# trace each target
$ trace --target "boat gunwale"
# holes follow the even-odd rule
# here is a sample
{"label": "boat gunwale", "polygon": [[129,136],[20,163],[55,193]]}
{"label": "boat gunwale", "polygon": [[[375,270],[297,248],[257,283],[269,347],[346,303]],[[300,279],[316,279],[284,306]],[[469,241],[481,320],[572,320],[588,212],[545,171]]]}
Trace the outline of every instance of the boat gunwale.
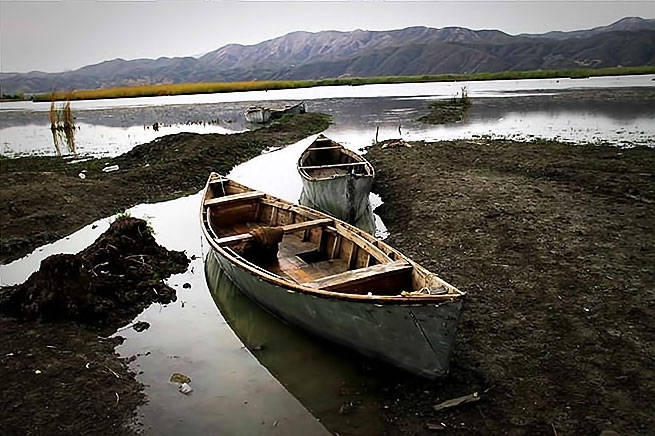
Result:
{"label": "boat gunwale", "polygon": [[[301,175],[302,178],[308,181],[321,181],[347,177],[364,178],[375,178],[375,169],[364,157],[353,151],[348,149],[341,144],[321,134],[301,153],[296,163],[297,172]],[[356,161],[357,165],[362,165],[365,167],[367,174],[335,174],[328,177],[316,177],[312,176],[306,172],[302,163],[307,153],[313,150],[318,150],[324,147],[314,147],[317,140],[322,137],[329,140],[331,144],[329,149],[336,149],[341,153],[345,154],[352,158]],[[317,169],[325,165],[316,165],[316,170]]]}
{"label": "boat gunwale", "polygon": [[[267,200],[284,206],[291,210],[303,211],[321,218],[329,218],[334,220],[334,228],[341,229],[343,237],[348,237],[348,233],[354,234],[375,248],[380,249],[380,243],[398,258],[407,261],[413,268],[423,272],[425,276],[435,280],[447,289],[449,293],[436,295],[426,294],[404,295],[367,295],[329,291],[302,285],[287,279],[282,278],[267,270],[254,264],[241,256],[231,254],[227,249],[216,242],[218,237],[211,226],[208,212],[213,206],[204,204],[212,179],[217,179],[218,173],[211,173],[202,194],[202,202],[200,210],[200,218],[203,233],[212,248],[229,261],[241,268],[250,274],[275,285],[288,292],[296,292],[322,298],[336,299],[355,302],[361,302],[371,304],[413,305],[442,304],[465,298],[466,293],[451,285],[433,273],[418,264],[394,248],[345,222],[316,210],[300,205],[296,205],[268,194],[256,201]],[[218,176],[223,180],[245,190],[253,190],[248,187],[225,177]]]}

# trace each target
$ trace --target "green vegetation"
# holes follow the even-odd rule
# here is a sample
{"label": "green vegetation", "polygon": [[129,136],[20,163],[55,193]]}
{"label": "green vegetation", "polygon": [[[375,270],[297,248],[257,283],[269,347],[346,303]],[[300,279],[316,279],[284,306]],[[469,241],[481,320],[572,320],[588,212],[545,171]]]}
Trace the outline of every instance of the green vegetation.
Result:
{"label": "green vegetation", "polygon": [[242,91],[285,89],[343,85],[355,86],[369,84],[469,81],[520,79],[567,78],[583,78],[597,76],[655,74],[655,66],[644,66],[642,67],[620,67],[597,69],[540,70],[528,71],[508,71],[496,73],[454,74],[406,76],[354,77],[311,80],[281,81],[262,81],[164,84],[89,90],[80,90],[63,93],[56,92],[38,95],[34,96],[34,101],[67,100],[83,100],[134,97],[235,92]]}
{"label": "green vegetation", "polygon": [[25,95],[24,93],[13,94],[4,94],[4,93],[0,95],[0,101],[17,101],[26,100]]}
{"label": "green vegetation", "polygon": [[[146,223],[145,232],[146,234],[154,236],[155,232],[151,222],[151,217],[144,217],[140,219],[143,219]],[[115,214],[113,222],[123,219],[131,218],[132,216],[128,210],[124,210],[116,214]],[[140,232],[140,228],[136,229]]]}
{"label": "green vegetation", "polygon": [[468,95],[468,91],[466,86],[461,88],[461,96],[455,96],[451,99],[433,101],[429,103],[430,113],[419,118],[418,121],[430,124],[440,124],[453,123],[461,121],[467,113],[471,105],[471,100]]}
{"label": "green vegetation", "polygon": [[116,221],[123,218],[127,218],[131,217],[131,215],[129,211],[125,210],[121,212],[120,212],[115,215],[114,221]]}

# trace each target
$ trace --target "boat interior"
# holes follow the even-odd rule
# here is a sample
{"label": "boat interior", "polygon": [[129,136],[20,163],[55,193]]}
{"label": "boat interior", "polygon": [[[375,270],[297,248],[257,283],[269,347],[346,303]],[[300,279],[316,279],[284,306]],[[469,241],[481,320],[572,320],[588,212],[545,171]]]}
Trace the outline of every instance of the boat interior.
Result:
{"label": "boat interior", "polygon": [[353,174],[361,176],[372,176],[372,168],[368,162],[352,151],[346,149],[341,145],[323,136],[319,136],[301,156],[298,165],[299,172],[304,173],[305,177],[317,179],[328,178],[340,175]]}
{"label": "boat interior", "polygon": [[282,280],[320,290],[352,294],[371,295],[398,295],[402,292],[418,291],[426,286],[426,275],[389,246],[380,242],[371,236],[315,211],[275,199],[259,191],[254,191],[237,184],[233,186],[228,179],[217,178],[210,181],[204,198],[203,217],[205,227],[213,242],[231,255],[246,261],[250,266]]}

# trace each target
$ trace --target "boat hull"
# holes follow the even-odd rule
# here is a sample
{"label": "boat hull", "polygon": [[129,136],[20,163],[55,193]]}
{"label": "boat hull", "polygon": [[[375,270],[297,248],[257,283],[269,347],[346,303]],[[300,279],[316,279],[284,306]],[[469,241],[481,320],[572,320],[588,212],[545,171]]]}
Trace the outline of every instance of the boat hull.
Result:
{"label": "boat hull", "polygon": [[271,117],[271,111],[266,108],[258,108],[256,109],[250,109],[245,112],[244,116],[247,122],[252,123],[257,123],[261,124],[265,123],[269,121]]}
{"label": "boat hull", "polygon": [[373,178],[368,176],[362,176],[351,174],[348,174],[327,179],[309,179],[302,177],[302,189],[299,204],[316,209],[356,226],[370,234],[375,234],[375,222],[369,198],[373,183]]}
{"label": "boat hull", "polygon": [[462,299],[449,300],[436,304],[373,304],[365,301],[352,301],[298,292],[285,288],[243,269],[219,249],[212,249],[206,259],[206,272],[208,283],[212,287],[212,277],[217,277],[216,269],[221,268],[230,279],[245,295],[265,309],[287,322],[333,342],[350,348],[365,356],[380,360],[426,378],[435,378],[447,374],[462,304]]}

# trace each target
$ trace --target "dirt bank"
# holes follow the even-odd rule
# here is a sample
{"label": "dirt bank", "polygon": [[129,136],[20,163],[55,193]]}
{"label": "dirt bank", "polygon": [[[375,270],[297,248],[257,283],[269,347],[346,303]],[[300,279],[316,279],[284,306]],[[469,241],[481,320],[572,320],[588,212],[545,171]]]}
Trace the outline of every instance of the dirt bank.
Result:
{"label": "dirt bank", "polygon": [[185,272],[189,261],[184,253],[167,250],[156,243],[146,221],[125,216],[119,218],[91,245],[77,254],[55,254],[43,260],[38,271],[34,272],[25,282],[16,286],[0,288],[2,346],[0,376],[5,383],[0,396],[2,433],[8,435],[102,434],[121,435],[131,434],[136,426],[128,426],[138,405],[146,401],[142,387],[128,367],[126,359],[119,359],[113,349],[122,342],[120,337],[108,337],[153,303],[166,304],[176,300],[175,290],[165,284],[163,279],[174,273]]}
{"label": "dirt bank", "polygon": [[[568,146],[549,142],[534,143],[462,141],[414,145],[410,148],[372,148],[367,156],[377,170],[376,189],[385,203],[377,211],[390,230],[389,242],[469,294],[461,323],[451,377],[441,383],[400,382],[392,392],[399,400],[392,403],[391,415],[397,414],[396,426],[408,434],[431,434],[423,425],[427,422],[445,423],[449,434],[597,435],[603,430],[613,430],[621,434],[655,434],[655,417],[650,401],[655,391],[655,243],[650,235],[655,234],[655,150]],[[483,393],[481,401],[438,413],[431,408],[435,403],[477,391]],[[420,419],[402,412],[405,404],[411,404]]]}
{"label": "dirt bank", "polygon": [[[141,384],[136,381],[126,362],[113,352],[121,338],[106,338],[153,302],[164,304],[175,300],[175,291],[164,284],[163,279],[173,273],[183,272],[189,262],[183,253],[169,252],[156,244],[145,221],[123,217],[90,247],[75,255],[55,255],[43,261],[40,270],[19,286],[0,289],[0,377],[5,383],[0,392],[0,432],[4,435],[130,435],[139,430],[132,421],[138,405],[146,401]],[[138,203],[161,201],[197,191],[203,186],[210,171],[227,172],[235,165],[261,153],[267,147],[287,145],[328,127],[329,119],[317,113],[290,118],[268,128],[237,135],[209,135],[183,134],[168,136],[140,146],[120,157],[72,164],[56,157],[34,157],[0,161],[0,257],[4,263],[26,254],[41,245],[58,239],[98,219],[118,213]],[[101,169],[108,164],[120,166],[120,171],[105,174]]]}
{"label": "dirt bank", "polygon": [[[22,256],[41,245],[55,241],[98,219],[116,214],[139,203],[157,202],[197,192],[202,188],[210,171],[227,172],[234,166],[260,154],[265,148],[284,146],[326,129],[329,124],[329,117],[314,113],[295,116],[263,129],[232,135],[184,133],[162,137],[150,143],[138,146],[127,153],[113,159],[97,159],[85,162],[71,163],[56,157],[27,157],[15,159],[0,159],[0,262],[6,263]],[[101,170],[107,165],[119,165],[120,171],[106,173]]]}

